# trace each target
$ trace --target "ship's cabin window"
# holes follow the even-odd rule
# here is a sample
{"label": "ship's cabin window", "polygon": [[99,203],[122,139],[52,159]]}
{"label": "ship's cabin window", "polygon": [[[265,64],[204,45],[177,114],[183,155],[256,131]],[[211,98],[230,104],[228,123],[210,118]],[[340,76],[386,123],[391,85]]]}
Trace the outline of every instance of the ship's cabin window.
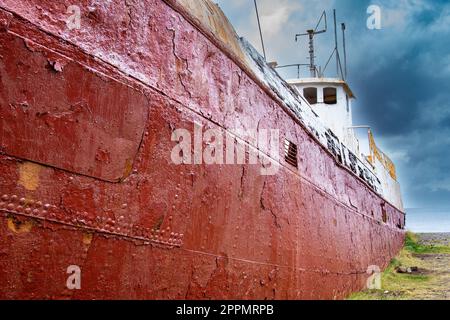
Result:
{"label": "ship's cabin window", "polygon": [[324,96],[324,103],[332,105],[333,104],[337,104],[337,89],[332,87],[326,87],[328,88],[324,88],[323,92]]}
{"label": "ship's cabin window", "polygon": [[313,87],[307,87],[309,88],[304,88],[303,93],[303,94],[305,98],[311,105],[316,104],[317,104],[318,99],[317,98],[317,88]]}
{"label": "ship's cabin window", "polygon": [[346,95],[346,108],[347,112],[350,112],[350,103],[348,95]]}

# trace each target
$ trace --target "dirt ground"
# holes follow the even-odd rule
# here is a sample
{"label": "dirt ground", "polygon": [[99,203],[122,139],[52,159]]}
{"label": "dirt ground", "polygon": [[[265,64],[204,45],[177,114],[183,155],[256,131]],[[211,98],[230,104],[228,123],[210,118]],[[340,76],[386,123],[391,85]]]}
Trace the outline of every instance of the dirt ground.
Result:
{"label": "dirt ground", "polygon": [[[382,288],[379,290],[368,290],[354,294],[348,299],[353,300],[450,300],[450,233],[428,234],[416,234],[408,233],[405,247],[393,261],[389,267],[382,275]],[[404,272],[407,268],[410,272]],[[403,272],[398,272],[402,268]]]}
{"label": "dirt ground", "polygon": [[450,246],[450,233],[421,233],[423,234],[418,234],[419,238],[419,243],[423,245],[437,245]]}
{"label": "dirt ground", "polygon": [[[423,263],[423,268],[427,269],[430,273],[430,280],[423,284],[423,288],[414,295],[416,299],[433,300],[450,300],[450,254],[425,253],[421,254],[414,254],[414,257],[420,259]],[[429,246],[450,246],[450,233],[444,234],[419,234],[419,244]]]}

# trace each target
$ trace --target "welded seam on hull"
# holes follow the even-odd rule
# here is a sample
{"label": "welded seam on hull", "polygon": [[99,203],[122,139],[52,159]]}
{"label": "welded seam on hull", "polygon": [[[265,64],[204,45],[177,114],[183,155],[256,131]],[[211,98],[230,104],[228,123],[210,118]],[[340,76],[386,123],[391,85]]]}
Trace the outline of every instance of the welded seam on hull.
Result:
{"label": "welded seam on hull", "polygon": [[77,229],[84,231],[89,231],[94,232],[101,235],[110,236],[130,241],[139,241],[146,245],[157,245],[168,249],[179,248],[184,244],[181,242],[173,243],[142,237],[121,233],[109,231],[99,228],[101,229],[95,227],[78,225],[66,222],[60,220],[32,215],[10,210],[11,209],[0,209],[0,213],[7,217],[11,215],[19,216],[31,219],[34,219],[46,222],[49,222]]}
{"label": "welded seam on hull", "polygon": [[[245,259],[234,257],[218,255],[210,253],[194,250],[183,248],[181,250],[192,253],[218,258],[226,258],[234,261],[247,263],[273,267],[282,268],[303,272],[308,273],[332,274],[339,275],[356,275],[367,274],[367,270],[364,270],[352,272],[334,272],[327,270],[316,270],[300,268],[293,267],[286,265],[281,265],[270,263],[256,261]],[[342,261],[341,259],[336,261]]]}

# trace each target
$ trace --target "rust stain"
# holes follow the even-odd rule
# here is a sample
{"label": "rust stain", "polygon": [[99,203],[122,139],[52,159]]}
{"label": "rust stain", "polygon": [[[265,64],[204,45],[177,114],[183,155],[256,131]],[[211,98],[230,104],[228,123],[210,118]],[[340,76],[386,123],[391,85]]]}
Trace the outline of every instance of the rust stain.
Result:
{"label": "rust stain", "polygon": [[37,189],[39,185],[39,175],[41,168],[41,166],[37,164],[29,162],[27,162],[19,164],[19,184],[23,186],[26,190],[33,191]]}
{"label": "rust stain", "polygon": [[122,179],[124,179],[128,177],[131,173],[133,168],[133,164],[131,160],[129,159],[127,159],[125,165],[125,167]]}
{"label": "rust stain", "polygon": [[29,220],[22,222],[11,217],[7,219],[7,223],[8,229],[12,231],[17,234],[30,233],[33,227],[33,221]]}
{"label": "rust stain", "polygon": [[83,233],[83,244],[88,245],[90,245],[92,243],[93,235],[92,233]]}

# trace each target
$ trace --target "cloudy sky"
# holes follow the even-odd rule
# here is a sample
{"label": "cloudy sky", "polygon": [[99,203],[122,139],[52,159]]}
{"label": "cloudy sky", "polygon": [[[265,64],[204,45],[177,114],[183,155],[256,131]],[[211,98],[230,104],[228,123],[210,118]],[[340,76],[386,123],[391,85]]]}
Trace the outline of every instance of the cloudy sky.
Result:
{"label": "cloudy sky", "polygon": [[[332,9],[337,9],[338,23],[345,22],[347,26],[348,80],[357,97],[354,104],[355,124],[371,125],[379,145],[396,163],[406,208],[450,210],[450,0],[306,0],[258,0],[260,14],[268,61],[276,61],[280,64],[307,63],[307,43],[304,37],[298,44],[294,40],[294,35],[314,27],[323,10],[328,10],[329,33],[316,37],[318,64],[324,66],[333,48]],[[255,14],[253,0],[216,0],[234,25],[239,35],[244,36],[262,53]],[[372,3],[381,7],[381,30],[368,30],[367,25],[367,9]],[[280,72],[284,78],[296,77],[296,69]],[[335,75],[335,63],[331,63],[327,70],[330,77]],[[342,45],[341,32],[338,39]]]}

